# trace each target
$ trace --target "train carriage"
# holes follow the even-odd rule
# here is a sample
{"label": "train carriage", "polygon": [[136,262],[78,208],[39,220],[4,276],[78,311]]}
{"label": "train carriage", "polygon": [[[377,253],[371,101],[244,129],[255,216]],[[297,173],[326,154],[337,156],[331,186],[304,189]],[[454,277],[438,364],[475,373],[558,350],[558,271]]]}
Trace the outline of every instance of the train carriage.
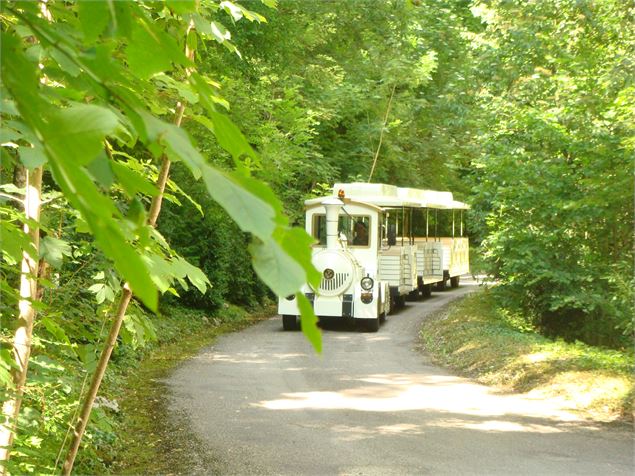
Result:
{"label": "train carriage", "polygon": [[[440,210],[454,214],[456,209],[465,210],[467,205],[454,201],[451,193],[395,187],[390,185],[361,183],[334,184],[332,195],[305,201],[306,231],[317,240],[313,246],[313,263],[323,276],[317,289],[306,285],[302,289],[319,317],[335,317],[357,321],[368,330],[377,331],[381,323],[392,310],[403,303],[406,297],[428,295],[432,287],[467,272],[469,264],[461,253],[465,238],[441,237],[437,235],[439,220],[431,219],[431,212],[437,219]],[[293,295],[279,300],[278,310],[282,317],[284,330],[299,329],[299,311]]]}

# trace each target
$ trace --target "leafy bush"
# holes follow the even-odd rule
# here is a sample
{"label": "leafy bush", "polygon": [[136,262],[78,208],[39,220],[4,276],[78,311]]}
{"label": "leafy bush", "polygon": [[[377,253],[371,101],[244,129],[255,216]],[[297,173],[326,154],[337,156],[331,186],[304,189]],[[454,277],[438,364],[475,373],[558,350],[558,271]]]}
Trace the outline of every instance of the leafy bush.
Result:
{"label": "leafy bush", "polygon": [[479,137],[482,156],[473,162],[472,180],[478,232],[483,241],[488,271],[501,281],[500,302],[510,307],[520,307],[526,317],[550,335],[617,347],[630,345],[633,334],[632,307],[633,272],[633,179],[626,171],[632,169],[634,146],[635,90],[632,85],[632,69],[624,61],[624,52],[631,49],[622,32],[635,32],[627,17],[616,14],[622,2],[609,1],[599,4],[545,1],[525,5],[496,1],[478,8],[485,28],[476,49],[484,61],[479,66],[485,80],[479,97],[488,127]]}
{"label": "leafy bush", "polygon": [[217,203],[209,199],[202,184],[191,181],[183,169],[176,164],[171,175],[177,183],[189,179],[188,189],[192,190],[190,197],[200,205],[200,210],[192,202],[185,201],[180,205],[168,204],[164,207],[159,224],[159,228],[174,249],[184,257],[203,271],[211,283],[204,295],[195,289],[178,290],[185,305],[211,310],[218,309],[224,302],[252,307],[261,302],[269,292],[266,287],[257,277],[251,265],[251,259],[248,249],[250,240],[248,235],[242,232]]}

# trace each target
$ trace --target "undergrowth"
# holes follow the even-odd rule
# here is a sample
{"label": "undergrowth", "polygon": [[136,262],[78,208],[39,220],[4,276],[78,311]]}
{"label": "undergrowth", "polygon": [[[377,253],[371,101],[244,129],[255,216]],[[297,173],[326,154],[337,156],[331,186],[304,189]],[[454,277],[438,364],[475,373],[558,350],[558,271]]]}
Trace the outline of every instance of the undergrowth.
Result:
{"label": "undergrowth", "polygon": [[484,384],[498,386],[502,391],[529,392],[547,397],[564,398],[570,407],[588,418],[604,421],[619,419],[633,420],[634,358],[633,353],[595,347],[579,342],[570,343],[546,338],[527,326],[525,319],[497,306],[490,290],[486,289],[449,306],[445,312],[425,322],[421,330],[420,339],[425,349],[437,363],[456,369]]}

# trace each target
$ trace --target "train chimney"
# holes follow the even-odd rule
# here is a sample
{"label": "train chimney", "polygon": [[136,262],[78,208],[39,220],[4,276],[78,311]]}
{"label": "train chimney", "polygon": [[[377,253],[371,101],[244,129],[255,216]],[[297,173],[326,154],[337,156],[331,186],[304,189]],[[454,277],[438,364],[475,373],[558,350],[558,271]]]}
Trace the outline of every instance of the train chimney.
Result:
{"label": "train chimney", "polygon": [[330,198],[321,203],[326,208],[326,241],[327,249],[338,249],[338,231],[339,213],[341,208],[344,204],[342,201],[336,198]]}

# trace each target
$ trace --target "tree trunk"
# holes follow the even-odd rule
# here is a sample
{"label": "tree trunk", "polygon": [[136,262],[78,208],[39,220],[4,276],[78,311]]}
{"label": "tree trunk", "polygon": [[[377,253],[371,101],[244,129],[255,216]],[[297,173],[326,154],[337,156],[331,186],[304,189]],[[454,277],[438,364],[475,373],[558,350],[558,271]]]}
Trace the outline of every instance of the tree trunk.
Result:
{"label": "tree trunk", "polygon": [[[21,266],[19,312],[17,328],[14,335],[13,344],[13,353],[17,368],[12,371],[14,387],[14,394],[3,403],[2,410],[2,421],[0,425],[0,461],[2,474],[7,474],[7,462],[10,456],[10,451],[16,430],[17,422],[25,386],[30,354],[35,312],[33,301],[37,299],[38,291],[38,259],[31,250],[24,250]],[[38,167],[31,171],[26,171],[26,192],[24,202],[25,219],[39,222],[41,206],[42,168]],[[25,233],[29,235],[35,249],[39,248],[40,229],[37,225],[31,228],[26,222],[23,228]]]}
{"label": "tree trunk", "polygon": [[[96,397],[117,338],[128,306],[132,297],[132,292],[126,282],[122,296],[119,301],[118,310],[111,327],[107,341],[101,355],[87,395],[82,405],[80,416],[76,424],[70,448],[63,466],[63,474],[66,476],[70,475],[91,413],[94,401]],[[152,200],[147,222],[149,226],[155,227],[160,213],[171,162],[164,154],[157,181],[158,194]],[[178,102],[174,123],[179,128],[184,114],[185,104]],[[186,56],[193,61],[195,52],[186,46]],[[186,70],[187,75],[191,74],[191,70]]]}

